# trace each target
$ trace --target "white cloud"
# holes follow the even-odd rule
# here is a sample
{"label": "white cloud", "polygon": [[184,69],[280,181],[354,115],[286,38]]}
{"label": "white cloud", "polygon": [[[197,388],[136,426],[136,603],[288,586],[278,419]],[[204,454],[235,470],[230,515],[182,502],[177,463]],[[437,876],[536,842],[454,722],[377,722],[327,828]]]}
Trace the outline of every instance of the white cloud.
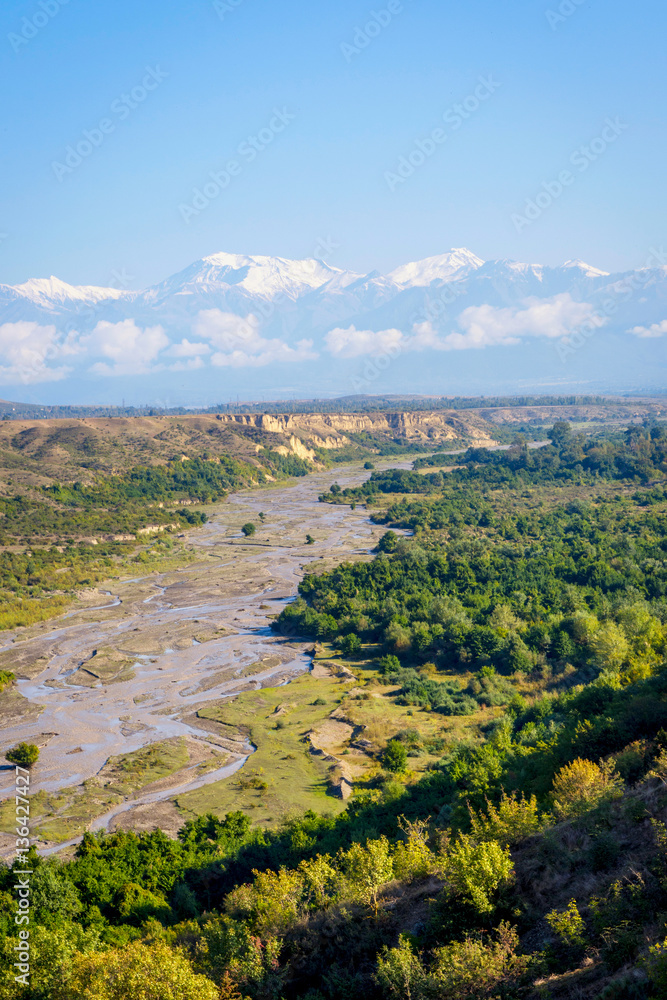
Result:
{"label": "white cloud", "polygon": [[345,329],[336,328],[328,332],[325,338],[326,348],[332,355],[342,358],[351,358],[363,355],[370,355],[376,357],[401,351],[405,338],[399,329],[389,329],[376,332],[369,330],[357,330],[353,325]]}
{"label": "white cloud", "polygon": [[161,325],[141,329],[132,318],[115,323],[99,321],[92,333],[81,341],[91,354],[104,357],[111,362],[97,362],[89,369],[92,373],[107,376],[144,374],[154,369],[153,363],[163,349],[169,346],[169,341]]}
{"label": "white cloud", "polygon": [[314,359],[319,356],[312,350],[313,340],[302,340],[291,346],[279,339],[266,339],[259,334],[259,319],[252,314],[244,318],[231,313],[225,313],[218,309],[201,310],[192,326],[195,335],[209,341],[213,347],[218,349],[211,357],[211,363],[218,367],[259,367],[274,363],[285,362],[297,362]]}
{"label": "white cloud", "polygon": [[604,320],[595,317],[593,306],[589,303],[574,301],[569,293],[563,293],[544,300],[533,298],[526,299],[523,307],[495,307],[487,305],[469,307],[461,313],[457,322],[463,333],[452,333],[443,338],[444,349],[476,349],[494,345],[509,346],[517,344],[525,337],[560,339],[565,338],[587,322],[592,321],[597,326],[603,325]]}
{"label": "white cloud", "polygon": [[59,360],[76,352],[76,334],[71,334],[63,338],[53,325],[42,326],[34,322],[22,321],[23,322],[0,324],[0,384],[30,384],[62,380],[72,369],[66,366],[49,367],[48,362]]}
{"label": "white cloud", "polygon": [[636,326],[629,331],[630,332],[638,337],[645,339],[662,337],[663,335],[667,334],[667,320],[664,320],[659,323],[653,323],[650,327]]}
{"label": "white cloud", "polygon": [[575,302],[567,292],[545,300],[530,297],[519,307],[497,307],[486,305],[469,307],[460,314],[457,321],[459,330],[441,334],[429,321],[414,325],[410,334],[405,334],[396,328],[379,331],[358,330],[353,326],[333,329],[324,337],[329,354],[342,358],[351,358],[365,355],[378,356],[429,350],[447,351],[455,350],[478,349],[489,346],[513,346],[530,337],[563,339],[588,321],[599,327],[606,321],[596,317],[591,304]]}
{"label": "white cloud", "polygon": [[196,357],[209,354],[211,349],[208,344],[195,342],[190,342],[186,337],[179,343],[173,344],[166,353],[171,356],[175,357],[188,358]]}

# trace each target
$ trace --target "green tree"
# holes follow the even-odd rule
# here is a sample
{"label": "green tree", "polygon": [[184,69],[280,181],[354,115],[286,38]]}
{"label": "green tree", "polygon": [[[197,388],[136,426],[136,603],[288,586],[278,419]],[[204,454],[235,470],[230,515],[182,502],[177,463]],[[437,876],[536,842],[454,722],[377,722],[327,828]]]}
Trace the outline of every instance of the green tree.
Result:
{"label": "green tree", "polygon": [[394,773],[400,773],[406,771],[407,757],[407,751],[404,745],[395,739],[388,742],[382,757],[382,762],[385,768]]}
{"label": "green tree", "polygon": [[151,944],[134,941],[121,948],[112,948],[102,952],[80,955],[73,960],[69,980],[53,995],[59,1000],[218,1000],[219,991],[209,978],[195,973],[190,963],[180,951],[173,950],[164,941],[156,941]]}
{"label": "green tree", "polygon": [[369,840],[365,846],[356,843],[342,855],[342,866],[352,892],[373,908],[377,915],[379,894],[383,886],[390,882],[393,876],[393,863],[391,855],[391,845],[385,836],[375,840]]}
{"label": "green tree", "polygon": [[241,530],[246,537],[250,537],[256,534],[256,526],[252,522],[248,522],[243,525]]}
{"label": "green tree", "polygon": [[553,787],[554,808],[557,816],[562,819],[575,818],[620,795],[623,787],[623,780],[615,771],[612,763],[604,762],[599,765],[589,760],[579,758],[560,769],[554,778]]}
{"label": "green tree", "polygon": [[399,537],[394,531],[390,530],[383,535],[380,540],[377,547],[380,552],[393,553],[397,548]]}
{"label": "green tree", "polygon": [[513,873],[513,865],[509,849],[503,849],[496,841],[490,841],[478,843],[469,835],[461,833],[456,841],[448,850],[444,859],[444,872],[455,893],[471,903],[480,914],[485,914],[493,911],[492,897],[500,886],[510,879]]}
{"label": "green tree", "polygon": [[37,761],[40,754],[40,750],[36,745],[22,742],[17,745],[6,752],[5,757],[10,763],[26,769],[31,768]]}
{"label": "green tree", "polygon": [[342,637],[340,641],[340,649],[343,655],[347,657],[358,655],[362,649],[362,643],[360,638],[355,634],[351,633]]}

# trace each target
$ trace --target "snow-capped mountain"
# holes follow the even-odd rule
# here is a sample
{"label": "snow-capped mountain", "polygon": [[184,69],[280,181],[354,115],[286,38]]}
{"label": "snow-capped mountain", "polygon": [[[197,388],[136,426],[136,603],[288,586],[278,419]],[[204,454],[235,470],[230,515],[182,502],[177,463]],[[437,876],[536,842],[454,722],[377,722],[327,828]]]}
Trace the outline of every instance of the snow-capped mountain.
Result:
{"label": "snow-capped mountain", "polygon": [[549,384],[603,388],[629,381],[655,387],[664,378],[667,323],[667,258],[655,250],[642,269],[612,275],[576,259],[555,267],[505,260],[485,261],[463,248],[398,267],[387,274],[359,274],[316,260],[218,253],[199,259],[184,270],[143,291],[70,285],[56,278],[32,279],[18,286],[0,285],[0,387],[59,382],[57,394],[91,398],[91,379],[104,395],[116,398],[121,381],[123,393],[141,390],[142,397],[157,398],[177,385],[179,395],[222,398],[257,388],[278,393],[369,391],[509,391]]}

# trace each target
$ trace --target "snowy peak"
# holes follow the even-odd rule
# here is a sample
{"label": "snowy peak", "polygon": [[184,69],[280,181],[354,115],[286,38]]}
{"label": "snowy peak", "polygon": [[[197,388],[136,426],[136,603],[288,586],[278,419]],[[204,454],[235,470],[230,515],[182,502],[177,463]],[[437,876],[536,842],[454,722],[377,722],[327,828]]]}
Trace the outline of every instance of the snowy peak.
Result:
{"label": "snowy peak", "polygon": [[389,273],[388,278],[401,287],[424,287],[437,282],[443,282],[462,277],[478,269],[483,265],[484,261],[465,248],[458,248],[451,250],[444,254],[431,257],[401,266]]}
{"label": "snowy peak", "polygon": [[584,272],[588,277],[605,277],[609,276],[609,273],[596,268],[579,259],[566,261],[562,266],[563,269],[578,269]]}
{"label": "snowy peak", "polygon": [[105,300],[122,298],[130,293],[118,289],[93,286],[72,286],[51,275],[51,277],[42,279],[31,279],[21,285],[13,286],[0,286],[0,290],[12,290],[16,295],[29,300],[33,303],[45,308],[72,302],[96,302]]}
{"label": "snowy peak", "polygon": [[[217,286],[224,290],[234,288],[249,295],[272,299],[279,295],[287,295],[291,300],[321,287],[331,281],[347,273],[315,259],[294,260],[267,256],[247,256],[221,252],[204,257],[163,284],[173,293],[178,285],[181,292],[193,291],[202,286]],[[357,275],[350,275],[350,280],[356,280]]]}

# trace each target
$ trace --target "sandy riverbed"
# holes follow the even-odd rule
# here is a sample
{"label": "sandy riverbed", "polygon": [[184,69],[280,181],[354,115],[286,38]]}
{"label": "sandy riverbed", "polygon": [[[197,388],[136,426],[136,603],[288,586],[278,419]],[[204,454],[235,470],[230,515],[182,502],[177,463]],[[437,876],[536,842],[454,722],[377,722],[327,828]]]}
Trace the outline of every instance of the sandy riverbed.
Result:
{"label": "sandy riverbed", "polygon": [[[144,788],[136,794],[136,806],[123,805],[123,826],[131,825],[131,809],[168,799],[178,787],[207,783],[234,772],[252,750],[198,725],[196,707],[246,689],[284,683],[309,667],[308,646],[271,633],[269,619],[294,597],[305,566],[316,561],[330,566],[348,557],[365,556],[385,529],[372,525],[363,509],[319,504],[317,498],[334,480],[345,486],[363,481],[370,473],[352,466],[310,476],[290,485],[239,493],[208,510],[210,521],[187,537],[198,559],[177,571],[109,582],[98,589],[109,594],[48,623],[2,635],[2,646],[20,678],[17,688],[33,709],[19,721],[7,719],[2,741],[3,749],[22,740],[43,744],[42,756],[34,773],[33,792],[69,789],[98,774],[110,756],[126,754],[166,738],[179,736],[211,741],[227,754],[224,767],[196,779],[183,771],[160,789]],[[13,770],[0,771],[0,799],[13,795]],[[257,525],[257,535],[246,541],[239,527],[249,519]],[[306,545],[306,534],[313,535],[316,544]]]}

